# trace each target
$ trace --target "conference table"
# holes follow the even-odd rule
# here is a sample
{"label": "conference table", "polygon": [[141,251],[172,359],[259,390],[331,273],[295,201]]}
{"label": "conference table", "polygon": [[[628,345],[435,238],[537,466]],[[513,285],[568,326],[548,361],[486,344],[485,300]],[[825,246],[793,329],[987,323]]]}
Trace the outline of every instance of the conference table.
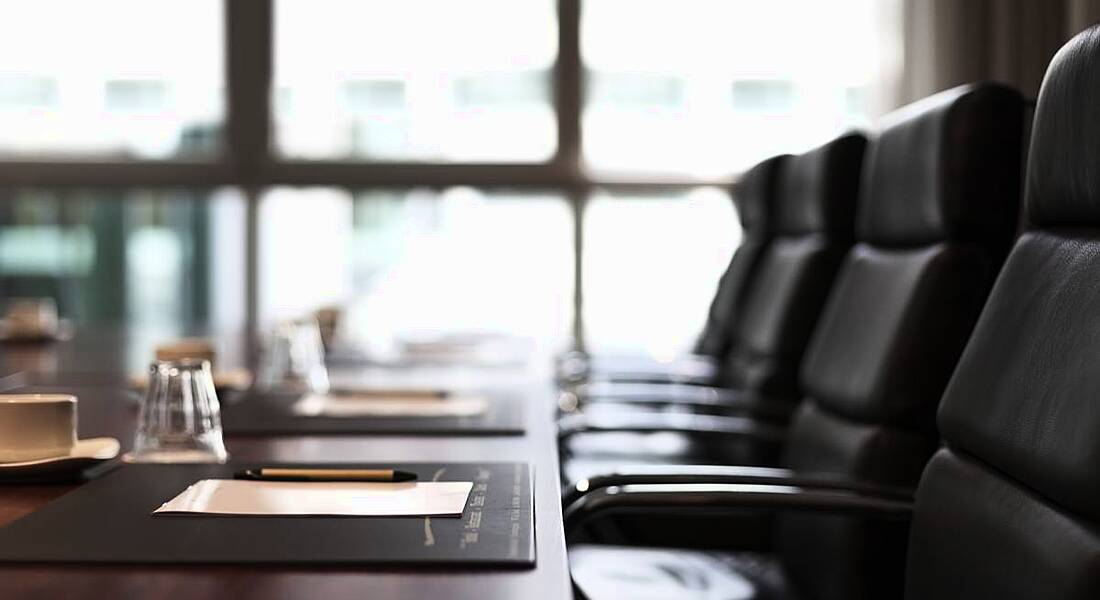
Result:
{"label": "conference table", "polygon": [[[444,365],[403,367],[343,366],[332,370],[332,380],[375,384],[383,387],[401,385],[509,390],[523,404],[527,430],[521,435],[500,436],[396,435],[326,435],[226,436],[226,444],[232,460],[251,462],[430,462],[525,461],[532,466],[536,563],[533,569],[466,567],[373,567],[368,568],[216,565],[45,564],[0,564],[0,598],[60,598],[257,599],[432,598],[493,600],[506,598],[549,599],[571,598],[561,513],[556,440],[552,417],[554,390],[548,370],[549,361],[535,358],[523,367]],[[41,345],[0,345],[0,390],[27,390],[71,393],[79,397],[79,437],[111,436],[120,439],[124,452],[132,441],[137,407],[125,381],[150,361],[156,342],[184,334],[203,334],[218,341],[219,364],[255,365],[255,343],[241,332],[215,333],[202,328],[185,331],[134,331],[105,329],[80,332],[71,340]],[[0,482],[0,528],[85,484],[73,483],[25,484]]]}

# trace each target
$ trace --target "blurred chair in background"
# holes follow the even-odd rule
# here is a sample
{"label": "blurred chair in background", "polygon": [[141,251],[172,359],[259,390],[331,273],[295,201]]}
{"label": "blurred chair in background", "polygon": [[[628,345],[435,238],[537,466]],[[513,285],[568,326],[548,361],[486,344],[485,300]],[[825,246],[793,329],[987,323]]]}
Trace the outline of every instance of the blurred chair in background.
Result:
{"label": "blurred chair in background", "polygon": [[[734,315],[726,320],[728,345],[715,380],[727,386],[725,390],[696,389],[716,395],[710,406],[769,418],[775,425],[761,426],[765,431],[780,432],[801,397],[798,380],[799,364],[843,258],[851,246],[865,137],[851,133],[809,152],[788,158],[779,178],[778,193],[765,214],[775,234],[760,256],[758,266],[742,287]],[[587,411],[561,419],[566,479],[572,481],[622,462],[624,454],[638,459],[658,449],[633,433],[587,434],[588,429],[614,429],[622,411]],[[689,435],[673,440],[656,440],[671,451],[662,459],[674,462],[775,462],[779,445],[749,436],[725,439],[719,444],[701,444]],[[642,420],[655,430],[674,429],[680,415],[640,415],[628,415],[627,425],[637,426]],[[648,394],[689,405],[696,401],[689,393],[653,386]],[[637,386],[618,393],[612,383],[601,392],[618,401],[636,392]],[[577,394],[586,408],[599,395],[595,384]]]}
{"label": "blurred chair in background", "polygon": [[729,349],[731,323],[764,251],[775,235],[771,216],[780,178],[788,156],[782,155],[762,161],[747,172],[734,187],[733,196],[742,230],[742,240],[720,280],[709,308],[705,325],[691,354],[672,361],[661,361],[643,356],[568,353],[560,358],[557,365],[558,379],[565,384],[578,384],[588,380],[648,382],[712,382],[718,371],[718,364]]}

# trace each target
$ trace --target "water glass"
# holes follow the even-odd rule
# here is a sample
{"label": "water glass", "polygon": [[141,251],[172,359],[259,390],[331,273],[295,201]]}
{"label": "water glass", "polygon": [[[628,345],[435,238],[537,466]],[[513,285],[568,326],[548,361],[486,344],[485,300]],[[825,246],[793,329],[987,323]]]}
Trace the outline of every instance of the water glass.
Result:
{"label": "water glass", "polygon": [[220,406],[215,389],[209,361],[186,359],[174,361],[155,361],[150,368],[148,385],[139,413],[137,433],[132,451],[123,458],[128,462],[149,463],[224,463],[228,456],[224,444],[220,416]]}
{"label": "water glass", "polygon": [[309,393],[326,393],[329,389],[329,380],[327,368],[325,364],[325,354],[319,327],[315,318],[280,322],[270,338],[258,372],[257,381],[257,388],[264,391],[279,391]]}

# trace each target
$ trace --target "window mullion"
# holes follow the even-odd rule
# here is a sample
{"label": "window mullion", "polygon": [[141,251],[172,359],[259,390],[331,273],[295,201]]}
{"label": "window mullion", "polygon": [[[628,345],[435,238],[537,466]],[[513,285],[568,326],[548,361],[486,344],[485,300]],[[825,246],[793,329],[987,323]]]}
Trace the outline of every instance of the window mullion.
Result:
{"label": "window mullion", "polygon": [[258,230],[259,200],[264,182],[262,178],[269,161],[271,133],[271,93],[273,66],[274,13],[273,0],[225,0],[227,117],[225,158],[233,174],[234,181],[242,186],[247,202],[245,243],[246,269],[245,287],[247,332],[255,332],[258,325],[259,279]]}
{"label": "window mullion", "polygon": [[583,71],[580,50],[580,0],[559,0],[558,5],[558,55],[555,67],[555,103],[558,127],[558,143],[557,162],[560,168],[575,176],[580,174],[581,152],[581,121],[583,86]]}
{"label": "window mullion", "polygon": [[259,179],[269,159],[271,117],[270,92],[272,83],[274,10],[272,0],[225,0],[226,20],[226,80],[227,99],[226,156],[234,173],[234,180],[246,186],[262,184]]}

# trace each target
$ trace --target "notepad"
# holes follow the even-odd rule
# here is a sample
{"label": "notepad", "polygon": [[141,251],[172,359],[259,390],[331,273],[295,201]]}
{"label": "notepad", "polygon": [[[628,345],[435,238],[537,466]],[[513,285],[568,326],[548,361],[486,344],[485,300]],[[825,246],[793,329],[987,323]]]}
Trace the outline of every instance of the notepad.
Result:
{"label": "notepad", "polygon": [[488,402],[485,398],[477,396],[455,396],[435,397],[395,395],[391,397],[369,394],[360,395],[354,394],[311,394],[304,397],[293,405],[292,410],[295,414],[304,416],[347,417],[380,416],[403,417],[471,417],[483,414],[488,409]]}
{"label": "notepad", "polygon": [[329,516],[425,516],[458,517],[462,516],[473,482],[421,482],[399,483],[330,482],[282,482],[215,479],[203,479],[194,484],[152,512],[156,515],[183,514],[282,516],[324,515]]}

